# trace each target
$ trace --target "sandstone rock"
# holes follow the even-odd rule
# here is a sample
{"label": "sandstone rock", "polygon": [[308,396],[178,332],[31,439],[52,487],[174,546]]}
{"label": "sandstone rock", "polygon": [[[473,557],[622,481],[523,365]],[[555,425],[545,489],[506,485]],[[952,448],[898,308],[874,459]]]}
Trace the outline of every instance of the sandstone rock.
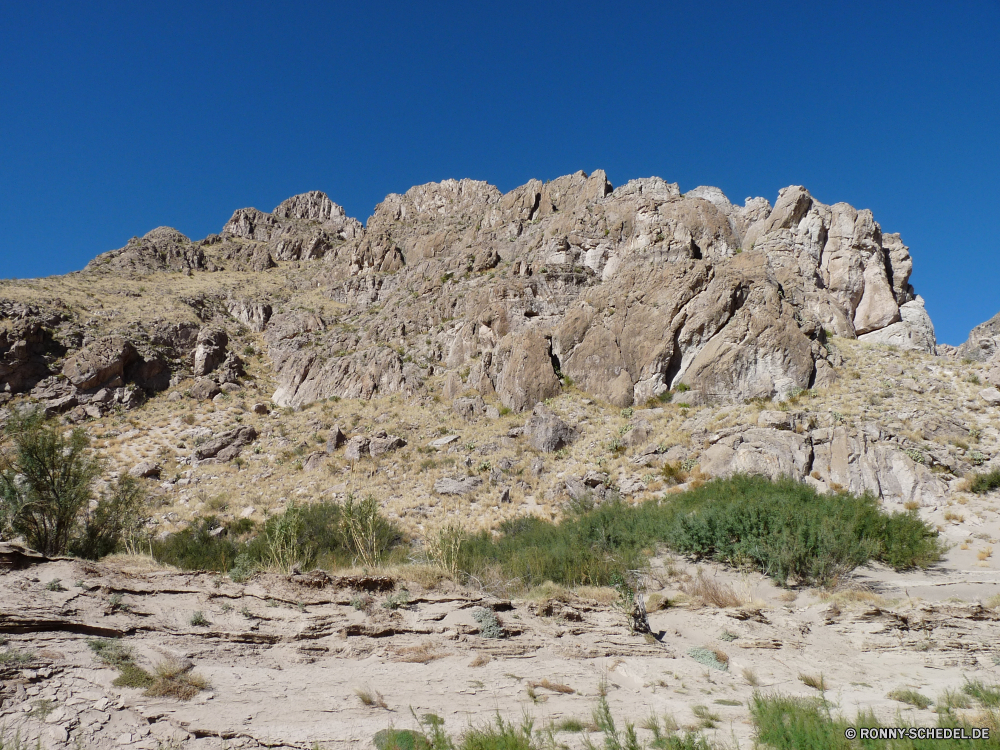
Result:
{"label": "sandstone rock", "polygon": [[542,403],[536,403],[531,416],[525,426],[525,433],[531,445],[536,449],[547,452],[552,452],[569,445],[577,439],[577,432],[563,421]]}
{"label": "sandstone rock", "polygon": [[455,435],[448,435],[434,440],[429,443],[430,446],[440,450],[441,449],[459,440],[459,436]]}
{"label": "sandstone rock", "polygon": [[242,426],[236,429],[224,432],[204,443],[194,451],[194,457],[199,460],[214,458],[221,462],[229,461],[238,456],[242,449],[257,439],[257,432],[252,426]]}
{"label": "sandstone rock", "polygon": [[371,438],[369,446],[370,453],[373,458],[398,449],[406,445],[406,441],[399,437],[394,435],[386,435],[384,431],[379,434],[377,434]]}
{"label": "sandstone rock", "polygon": [[482,480],[477,477],[463,477],[461,478],[443,478],[436,481],[434,485],[434,492],[439,494],[456,495],[464,495],[474,492],[478,487],[482,485]]}
{"label": "sandstone rock", "polygon": [[453,411],[463,419],[470,420],[485,413],[486,405],[481,396],[477,396],[470,398],[456,398],[453,403]]}
{"label": "sandstone rock", "polygon": [[191,397],[198,400],[208,400],[213,398],[222,392],[219,385],[212,380],[202,377],[196,379],[189,389]]}
{"label": "sandstone rock", "polygon": [[196,378],[209,374],[226,359],[226,348],[228,344],[228,335],[224,330],[215,328],[204,328],[199,332],[194,357],[194,366],[193,371]]}
{"label": "sandstone rock", "polygon": [[442,392],[444,397],[449,400],[454,399],[461,394],[464,388],[461,378],[454,372],[448,372],[446,376]]}
{"label": "sandstone rock", "polygon": [[63,373],[70,382],[79,389],[94,389],[115,378],[123,375],[125,367],[138,357],[134,347],[124,339],[117,336],[94,343],[66,359],[63,366]]}
{"label": "sandstone rock", "polygon": [[242,387],[238,384],[233,382],[224,382],[226,381],[220,383],[220,389],[222,393],[231,395],[239,393],[242,391]]}
{"label": "sandstone rock", "polygon": [[353,436],[347,442],[344,457],[349,460],[357,460],[365,455],[369,455],[370,438],[363,436]]}
{"label": "sandstone rock", "polygon": [[646,487],[645,483],[638,477],[632,476],[623,476],[619,482],[619,492],[623,495],[633,495],[645,491]]}
{"label": "sandstone rock", "polygon": [[144,461],[132,467],[129,471],[130,475],[137,478],[148,478],[159,479],[162,469],[160,465],[152,461]]}
{"label": "sandstone rock", "polygon": [[272,307],[269,303],[240,299],[234,299],[227,302],[227,310],[231,316],[245,325],[252,330],[259,332],[263,331],[272,315]]}
{"label": "sandstone rock", "polygon": [[901,320],[878,330],[858,336],[860,341],[896,346],[903,350],[912,350],[932,353],[936,352],[936,338],[933,325],[924,305],[923,299],[919,296],[899,307]]}
{"label": "sandstone rock", "polygon": [[339,425],[334,425],[330,430],[325,449],[328,454],[334,453],[337,448],[346,443],[347,439],[345,435],[342,431]]}
{"label": "sandstone rock", "polygon": [[759,474],[774,479],[785,476],[801,479],[812,462],[812,445],[806,437],[787,431],[762,428],[751,428],[743,432],[724,438],[710,447],[703,453],[700,463],[701,471],[711,476],[729,476],[736,473]]}
{"label": "sandstone rock", "polygon": [[993,406],[1000,405],[1000,390],[994,387],[984,389],[979,391],[979,396],[987,403]]}
{"label": "sandstone rock", "polygon": [[513,411],[519,412],[540,401],[557,395],[560,390],[560,383],[553,370],[551,355],[551,346],[548,340],[535,333],[527,333],[516,338],[508,337],[499,343],[501,352],[509,352],[506,363],[499,375],[496,385],[496,390],[502,404]]}

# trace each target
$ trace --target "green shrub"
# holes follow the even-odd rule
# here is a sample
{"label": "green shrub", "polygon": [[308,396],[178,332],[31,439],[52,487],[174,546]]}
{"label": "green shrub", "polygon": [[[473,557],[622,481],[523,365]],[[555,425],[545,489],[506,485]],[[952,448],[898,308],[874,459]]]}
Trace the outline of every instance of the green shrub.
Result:
{"label": "green shrub", "polygon": [[480,627],[480,635],[485,638],[494,639],[502,639],[507,637],[507,633],[493,611],[483,607],[478,607],[473,610],[472,615]]}
{"label": "green shrub", "polygon": [[[826,750],[852,750],[856,748],[868,748],[874,750],[932,750],[951,748],[1000,748],[1000,738],[992,731],[989,740],[956,740],[906,739],[884,740],[847,740],[844,731],[849,727],[876,728],[886,726],[870,712],[862,712],[852,719],[832,715],[829,704],[819,698],[808,699],[777,695],[765,696],[756,692],[751,702],[751,717],[756,728],[756,745],[774,750],[800,750],[804,748],[822,748]],[[952,714],[945,712],[938,715],[938,727],[963,727],[970,736],[972,725],[983,725],[978,719],[973,722],[959,721]],[[912,726],[897,715],[888,724],[892,726]]]}
{"label": "green shrub", "polygon": [[974,474],[969,484],[970,491],[979,494],[984,494],[996,489],[1000,488],[1000,469],[995,469],[987,473],[978,473]]}
{"label": "green shrub", "polygon": [[549,581],[566,585],[609,585],[616,574],[642,567],[657,544],[664,544],[686,555],[756,568],[785,585],[789,578],[822,584],[874,559],[898,569],[929,565],[940,557],[941,547],[935,530],[912,513],[884,514],[874,498],[847,494],[819,495],[811,486],[788,479],[772,481],[762,477],[740,476],[712,481],[687,492],[632,506],[614,498],[597,507],[582,505],[556,524],[530,516],[503,522],[495,532],[484,531],[464,539],[457,552],[457,570],[480,579],[489,573],[528,588]]}
{"label": "green shrub", "polygon": [[146,491],[137,479],[127,474],[122,474],[101,496],[93,509],[88,509],[83,513],[81,534],[71,543],[70,548],[74,554],[92,560],[96,560],[115,551],[123,541],[135,541],[145,536],[143,530],[148,519],[145,514],[146,504]]}
{"label": "green shrub", "polygon": [[359,558],[379,564],[403,540],[400,530],[381,515],[377,502],[370,498],[358,504],[351,499],[343,507],[335,503],[318,503],[306,506],[290,504],[286,510],[259,525],[248,519],[242,519],[226,527],[226,533],[211,533],[219,529],[220,523],[216,517],[208,517],[164,539],[152,543],[154,557],[159,561],[185,569],[228,571],[233,582],[243,582],[260,570],[277,569],[287,572],[295,563],[304,568],[316,565],[327,567],[343,567],[351,565]]}
{"label": "green shrub", "polygon": [[89,452],[89,440],[83,429],[77,428],[67,435],[57,427],[45,422],[43,412],[38,411],[14,413],[9,419],[4,429],[4,444],[0,456],[0,523],[5,536],[22,535],[29,546],[46,555],[58,555],[66,552],[79,526],[81,514],[87,509],[92,496],[92,484],[102,471],[101,463]]}

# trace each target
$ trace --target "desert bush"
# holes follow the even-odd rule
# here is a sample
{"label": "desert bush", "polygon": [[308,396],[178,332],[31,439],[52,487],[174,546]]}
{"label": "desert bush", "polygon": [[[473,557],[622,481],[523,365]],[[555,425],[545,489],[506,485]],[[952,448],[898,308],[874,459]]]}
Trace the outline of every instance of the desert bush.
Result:
{"label": "desert bush", "polygon": [[977,473],[973,475],[969,482],[969,487],[970,491],[978,494],[984,494],[994,490],[1000,487],[1000,469],[995,469],[986,473]]}
{"label": "desert bush", "polygon": [[466,575],[479,577],[484,571],[500,569],[505,577],[528,588],[549,581],[565,585],[609,585],[615,575],[644,567],[649,553],[660,543],[690,556],[758,569],[783,585],[791,578],[805,582],[826,583],[874,559],[898,569],[928,565],[940,558],[941,548],[936,531],[912,512],[885,514],[873,497],[847,494],[821,495],[808,485],[788,479],[772,481],[762,477],[738,476],[707,482],[694,490],[633,506],[614,499],[596,507],[579,508],[556,523],[528,516],[506,521],[494,532],[484,531],[466,538],[457,551],[457,568]]}
{"label": "desert bush", "polygon": [[67,435],[55,426],[45,422],[43,412],[38,410],[12,414],[4,429],[4,444],[0,454],[0,522],[5,536],[22,535],[29,546],[47,555],[58,555],[66,552],[80,524],[80,516],[87,508],[92,497],[92,484],[102,471],[101,463],[89,452],[89,439],[81,428],[74,429]]}
{"label": "desert bush", "polygon": [[370,495],[358,502],[352,495],[348,495],[342,510],[342,533],[345,545],[360,561],[365,567],[378,567],[389,549],[400,541],[401,535],[397,528],[382,515],[376,499]]}
{"label": "desert bush", "polygon": [[[852,727],[878,728],[885,725],[870,712],[862,712],[851,718],[832,715],[829,703],[820,698],[803,698],[755,693],[751,702],[751,717],[756,729],[755,738],[759,746],[779,750],[800,750],[804,748],[823,748],[827,750],[848,750],[859,747],[886,750],[931,750],[948,748],[975,747],[986,748],[1000,745],[993,732],[988,740],[920,739],[870,740],[849,740],[845,738],[845,729]],[[967,735],[971,736],[971,728],[982,724],[957,719],[953,714],[945,712],[938,715],[938,727],[964,727]],[[913,726],[897,715],[888,723],[892,726]]]}
{"label": "desert bush", "polygon": [[351,566],[359,557],[380,563],[402,540],[401,531],[382,516],[374,498],[358,503],[350,500],[343,507],[335,503],[319,503],[303,506],[291,504],[283,512],[258,525],[249,519],[241,519],[227,526],[226,533],[216,533],[221,525],[216,517],[208,517],[164,539],[152,543],[153,555],[158,561],[182,568],[229,572],[234,581],[244,581],[260,569],[276,569],[286,572],[295,564],[305,567],[319,565],[332,568]]}
{"label": "desert bush", "polygon": [[144,487],[137,479],[127,474],[122,474],[100,497],[95,507],[83,511],[80,534],[70,543],[70,550],[77,556],[95,560],[114,552],[123,544],[133,544],[145,538],[146,512],[146,495]]}

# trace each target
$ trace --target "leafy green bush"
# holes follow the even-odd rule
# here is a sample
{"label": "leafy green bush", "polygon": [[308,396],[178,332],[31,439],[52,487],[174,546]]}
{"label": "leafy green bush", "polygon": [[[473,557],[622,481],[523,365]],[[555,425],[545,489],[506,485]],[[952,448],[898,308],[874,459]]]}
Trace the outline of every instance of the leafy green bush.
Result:
{"label": "leafy green bush", "polygon": [[882,511],[876,499],[868,495],[859,497],[846,493],[823,495],[807,484],[788,479],[772,482],[760,477],[737,476],[730,479],[714,481],[679,496],[669,507],[673,516],[665,540],[679,552],[738,565],[749,564],[784,585],[790,578],[823,584],[874,559],[898,569],[923,567],[940,559],[942,549],[935,530],[912,512],[888,514]]}
{"label": "leafy green bush", "polygon": [[181,531],[153,543],[153,555],[158,561],[186,569],[228,571],[235,582],[242,582],[262,569],[277,569],[287,572],[295,563],[304,568],[319,565],[326,567],[344,567],[352,565],[360,557],[381,563],[402,540],[401,531],[381,515],[376,501],[371,498],[361,503],[350,502],[343,507],[335,503],[318,503],[306,506],[290,504],[285,511],[258,525],[248,519],[241,519],[225,527],[225,533],[218,533],[222,523],[215,517],[207,517]]}
{"label": "leafy green bush", "polygon": [[89,440],[84,431],[78,428],[67,433],[59,426],[45,421],[43,411],[15,412],[4,428],[4,444],[0,454],[0,532],[5,536],[23,536],[29,546],[47,555],[63,554],[68,551],[80,557],[96,559],[116,551],[123,542],[141,537],[146,523],[144,490],[136,479],[126,474],[120,477],[101,494],[94,508],[90,509],[94,482],[104,469],[103,463],[89,450]]}
{"label": "leafy green bush", "polygon": [[87,508],[92,497],[92,484],[102,470],[101,463],[90,454],[88,437],[82,429],[74,429],[68,436],[56,427],[45,422],[43,411],[13,413],[4,429],[5,444],[0,452],[0,520],[5,535],[22,535],[29,546],[47,555],[65,554],[79,525],[81,513]]}
{"label": "leafy green bush", "polygon": [[657,544],[664,544],[682,553],[736,565],[747,565],[765,573],[784,586],[790,578],[822,584],[874,559],[898,569],[929,565],[940,558],[941,547],[935,530],[912,513],[885,514],[873,497],[846,494],[820,495],[811,486],[788,479],[772,481],[762,477],[739,476],[709,482],[699,488],[635,506],[613,500],[596,507],[582,507],[555,524],[531,516],[503,522],[495,534],[485,530],[462,541],[457,553],[457,570],[481,579],[489,572],[528,587],[551,581],[567,585],[609,585],[616,574],[642,567]]}
{"label": "leafy green bush", "polygon": [[127,474],[122,474],[101,496],[93,509],[87,509],[82,516],[82,526],[80,535],[70,543],[70,549],[75,555],[89,559],[96,560],[115,551],[123,541],[133,541],[144,537],[146,499],[145,489],[137,479]]}
{"label": "leafy green bush", "polygon": [[1000,469],[995,469],[986,473],[978,473],[974,474],[969,484],[970,491],[979,494],[984,494],[996,489],[1000,488]]}
{"label": "leafy green bush", "polygon": [[[1000,738],[992,731],[989,740],[919,739],[872,740],[847,740],[844,731],[849,727],[875,728],[885,726],[871,712],[861,713],[852,719],[832,715],[829,704],[818,697],[813,699],[755,693],[751,703],[751,717],[756,727],[756,740],[760,746],[778,750],[800,750],[804,748],[822,748],[826,750],[852,750],[856,748],[870,748],[874,750],[932,750],[948,748],[1000,748]],[[970,737],[972,724],[966,721],[958,721],[952,714],[945,712],[938,715],[938,727],[964,727]],[[888,723],[893,726],[909,726],[898,714]],[[982,722],[977,719],[974,723],[981,726]]]}

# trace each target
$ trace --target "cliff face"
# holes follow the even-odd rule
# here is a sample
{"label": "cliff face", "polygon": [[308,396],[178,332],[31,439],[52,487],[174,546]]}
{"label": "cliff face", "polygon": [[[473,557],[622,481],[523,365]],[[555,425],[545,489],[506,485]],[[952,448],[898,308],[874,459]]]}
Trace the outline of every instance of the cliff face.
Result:
{"label": "cliff face", "polygon": [[[18,309],[5,312],[0,380],[9,393],[35,389],[60,409],[83,405],[105,386],[104,403],[126,403],[193,373],[198,336],[238,323],[263,332],[277,380],[273,401],[293,407],[324,398],[417,392],[428,376],[454,370],[472,388],[517,412],[559,392],[567,378],[592,395],[620,407],[642,402],[682,383],[691,388],[691,403],[774,397],[828,382],[837,376],[824,345],[828,333],[934,352],[933,326],[908,281],[913,262],[898,235],[883,233],[869,211],[818,203],[802,186],[782,189],[775,206],[760,197],[735,207],[717,188],[701,187],[682,195],[677,185],[655,178],[634,180],[614,190],[600,169],[590,175],[580,172],[546,183],[534,180],[506,194],[485,182],[447,180],[387,196],[364,227],[321,192],[293,196],[268,214],[251,208],[237,210],[219,233],[196,243],[175,230],[161,227],[93,260],[81,274],[85,278],[124,277],[143,289],[143,278],[188,311],[187,320],[166,328],[158,315],[121,311],[102,328],[125,342],[97,341],[83,313]],[[279,299],[254,294],[255,284],[240,283],[246,275],[281,278]],[[97,363],[93,377],[52,380],[80,358]],[[215,289],[197,296],[180,294],[188,278],[212,273]],[[334,313],[318,314],[302,300],[318,295],[336,304]],[[143,393],[130,396],[129,382]]]}

